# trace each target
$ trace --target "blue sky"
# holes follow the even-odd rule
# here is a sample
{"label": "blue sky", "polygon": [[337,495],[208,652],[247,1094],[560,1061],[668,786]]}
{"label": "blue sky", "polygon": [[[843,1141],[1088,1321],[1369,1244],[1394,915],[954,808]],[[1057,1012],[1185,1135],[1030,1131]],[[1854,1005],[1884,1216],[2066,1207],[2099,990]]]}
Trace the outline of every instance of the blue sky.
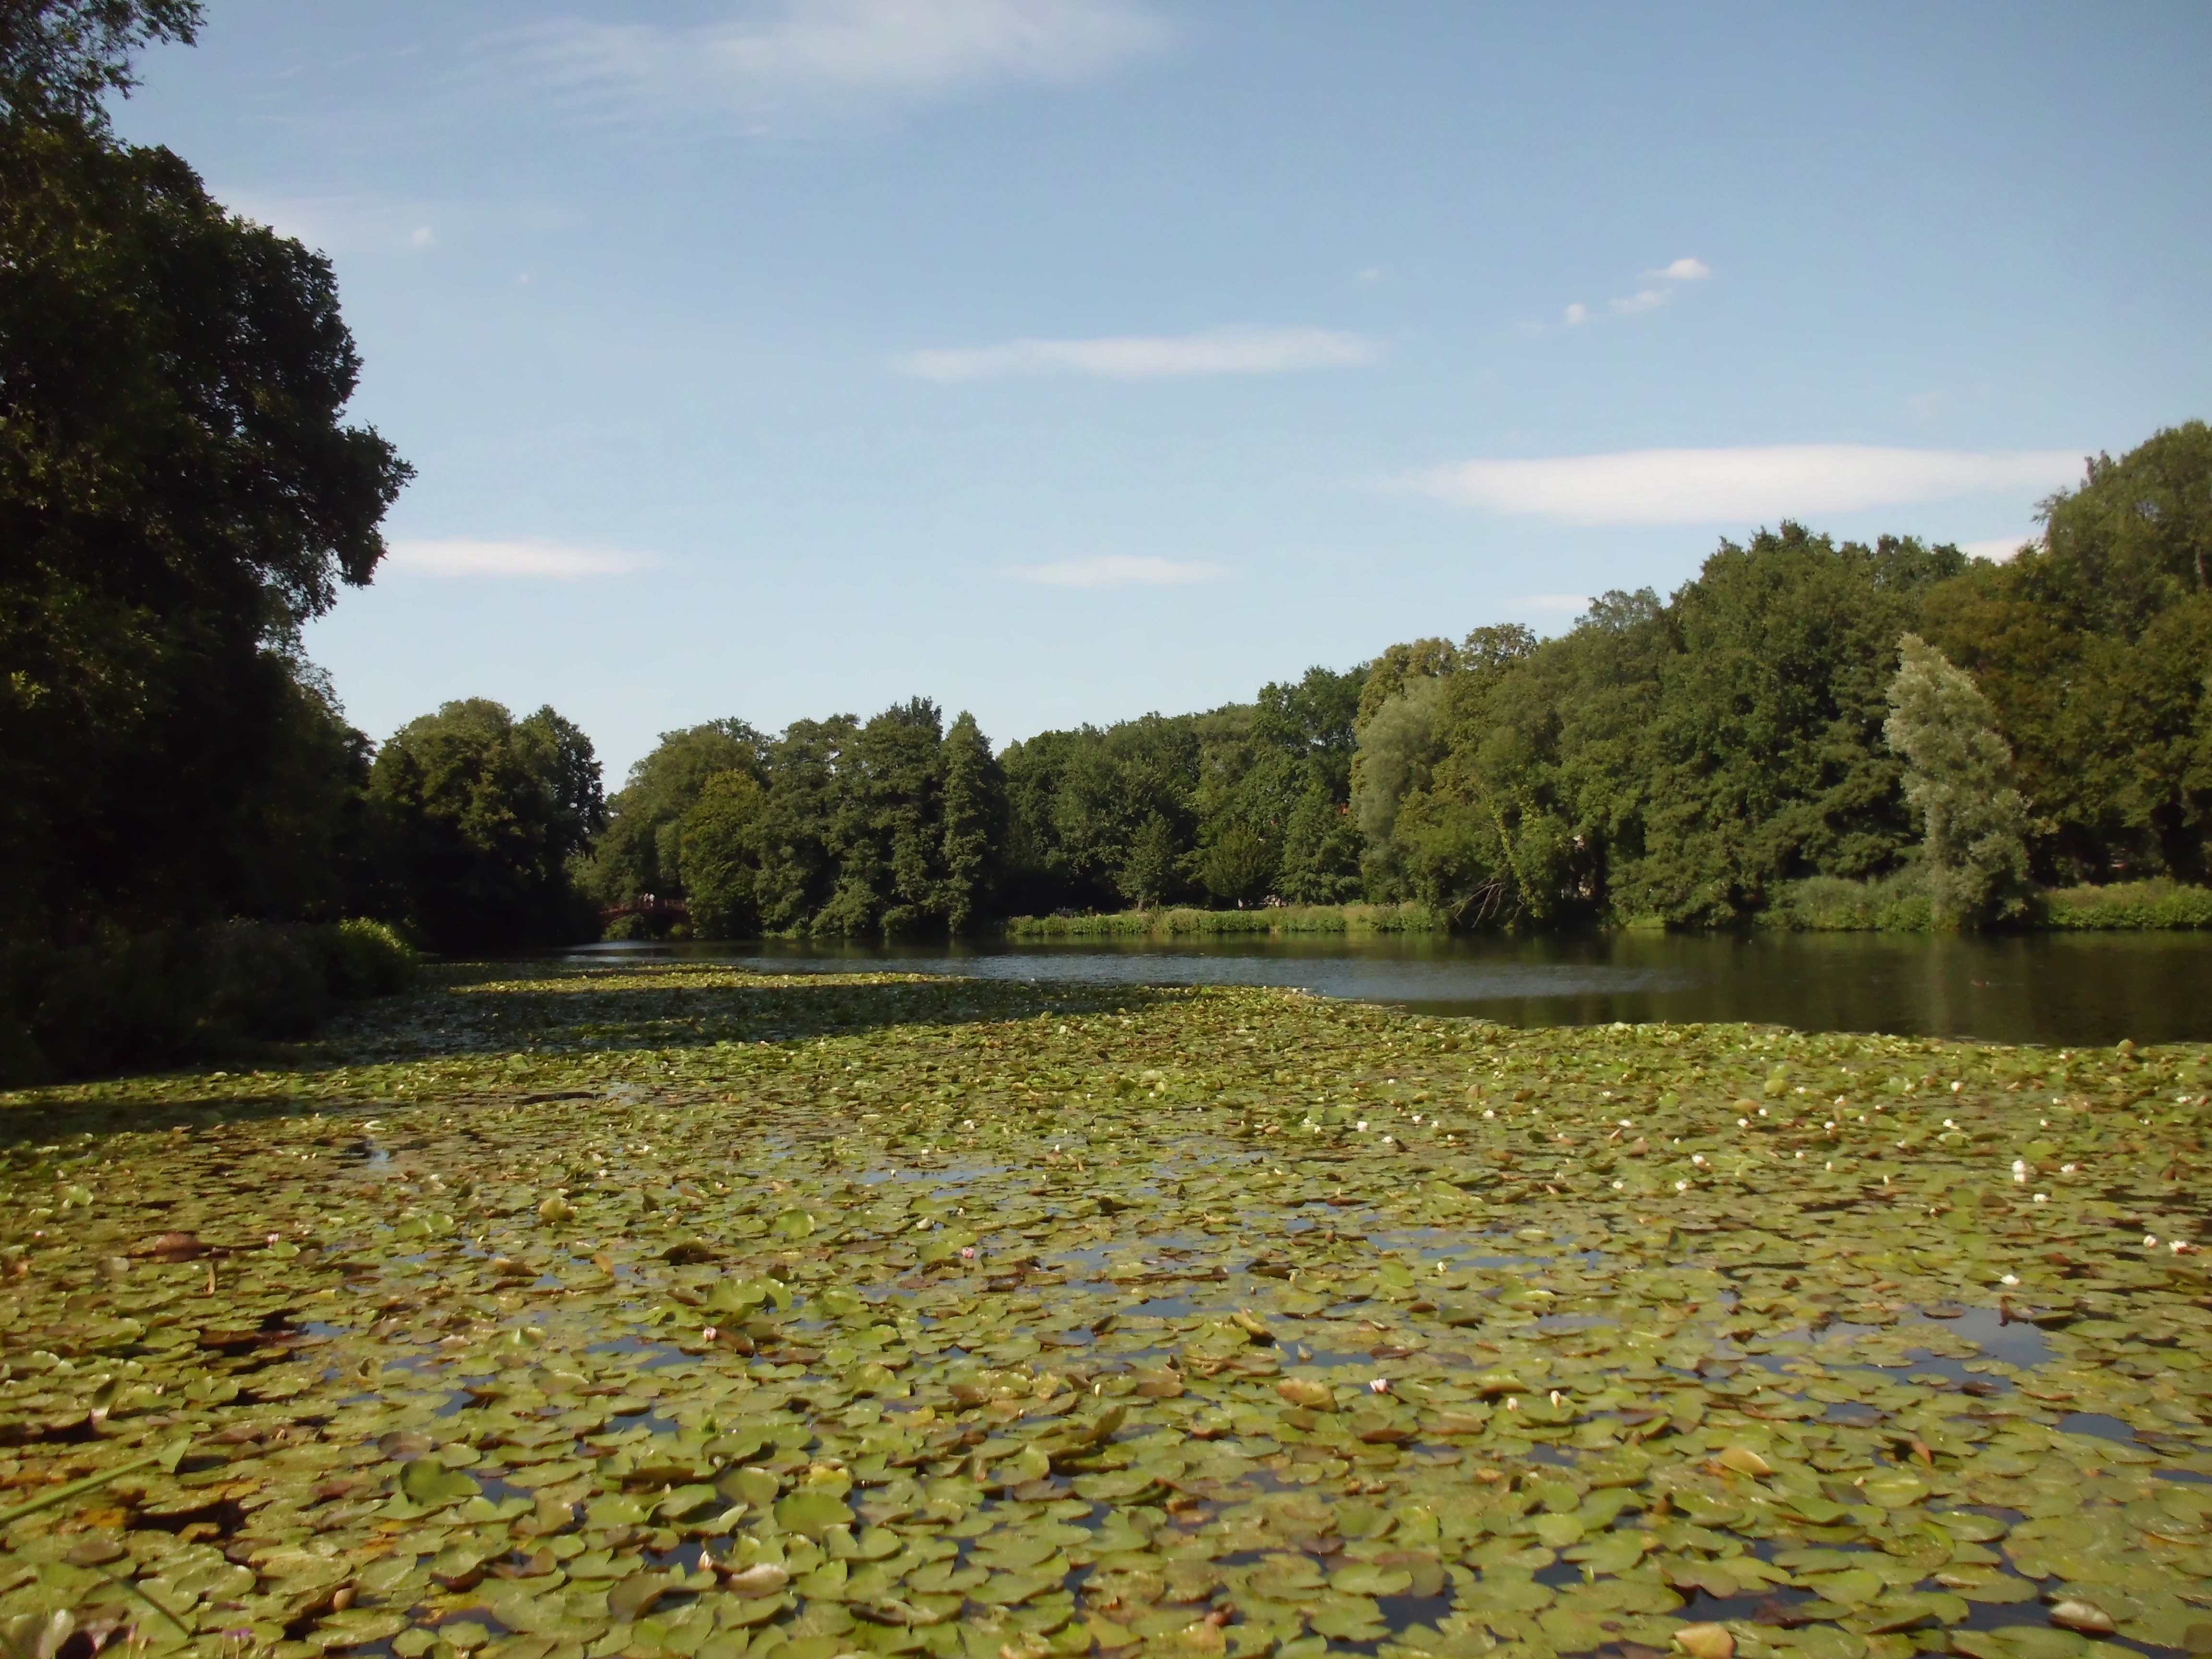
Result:
{"label": "blue sky", "polygon": [[2212,264],[2212,10],[2197,3],[1474,4],[1466,0],[380,0],[376,5],[212,0],[201,45],[151,53],[122,131],[178,149],[228,204],[328,251],[367,366],[356,405],[421,471],[388,521],[392,561],[308,635],[356,722],[378,737],[450,696],[553,704],[592,734],[614,782],[659,731],[732,714],[763,726],[928,694],[1004,743],[1050,726],[1214,706],[1317,662],[1349,666],[1394,641],[1514,619],[1553,632],[1605,587],[1677,585],[1717,543],[1788,515],[1844,536],[1895,529],[2000,550],[2032,531],[2034,501],[2078,473],[2079,456],[2211,411],[2212,337],[2202,310]]}

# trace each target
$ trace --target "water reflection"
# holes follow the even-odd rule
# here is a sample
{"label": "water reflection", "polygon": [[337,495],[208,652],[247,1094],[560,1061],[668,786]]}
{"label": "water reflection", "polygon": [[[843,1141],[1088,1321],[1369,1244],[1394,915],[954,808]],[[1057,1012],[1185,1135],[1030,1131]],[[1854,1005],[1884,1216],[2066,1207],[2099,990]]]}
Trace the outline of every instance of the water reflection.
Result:
{"label": "water reflection", "polygon": [[1873,1031],[2055,1044],[2212,1039],[2212,934],[2139,933],[1940,939],[1857,934],[1677,935],[1627,933],[1563,938],[1225,939],[874,946],[811,941],[589,946],[589,955],[732,961],[781,971],[833,971],[878,967],[1013,980],[1268,985],[1532,1026],[1652,1020],[1770,1022],[1811,1030]]}

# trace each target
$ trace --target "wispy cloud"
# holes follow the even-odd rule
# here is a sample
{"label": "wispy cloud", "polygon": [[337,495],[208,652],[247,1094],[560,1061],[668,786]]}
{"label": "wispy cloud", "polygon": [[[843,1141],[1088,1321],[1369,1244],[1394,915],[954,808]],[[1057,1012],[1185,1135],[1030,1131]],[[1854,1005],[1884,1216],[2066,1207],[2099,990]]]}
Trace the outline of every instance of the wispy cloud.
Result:
{"label": "wispy cloud", "polygon": [[1399,488],[1456,505],[1583,524],[1739,524],[1983,494],[2041,494],[2067,483],[2080,471],[2080,455],[2073,451],[1960,452],[1830,444],[1638,451],[1528,459],[1475,459],[1420,471],[1397,481]]}
{"label": "wispy cloud", "polygon": [[[1663,307],[1672,301],[1682,283],[1705,281],[1713,276],[1712,268],[1701,259],[1687,256],[1643,273],[1647,285],[1632,293],[1609,300],[1605,309],[1617,316],[1633,316]],[[1565,306],[1559,325],[1522,324],[1522,332],[1540,335],[1550,331],[1550,326],[1573,328],[1589,323],[1593,315],[1592,307],[1580,301]]]}
{"label": "wispy cloud", "polygon": [[2041,539],[2040,534],[2030,532],[2014,536],[1979,539],[1959,544],[1960,550],[1971,557],[1998,562],[2008,562],[2015,556],[2024,545],[2039,544]]}
{"label": "wispy cloud", "polygon": [[1042,585],[1081,588],[1187,586],[1214,580],[1225,574],[1220,567],[1211,563],[1176,562],[1157,556],[1103,556],[1011,568],[1004,573],[1017,580]]}
{"label": "wispy cloud", "polygon": [[992,83],[1070,81],[1100,73],[1164,46],[1173,36],[1166,21],[1137,0],[754,0],[722,20],[690,24],[551,20],[505,38],[540,78],[580,90],[639,99],[654,105],[748,105],[805,95],[929,96]]}
{"label": "wispy cloud", "polygon": [[1522,595],[1511,602],[1510,607],[1522,610],[1577,614],[1587,609],[1590,602],[1589,595],[1555,593]]}
{"label": "wispy cloud", "polygon": [[580,548],[534,539],[499,540],[445,538],[396,541],[390,545],[385,568],[431,577],[570,580],[628,574],[653,567],[659,562],[649,555],[610,550]]}
{"label": "wispy cloud", "polygon": [[1181,336],[1137,336],[1060,340],[1021,339],[990,346],[923,349],[895,359],[893,366],[902,374],[946,383],[1008,376],[1065,373],[1123,380],[1271,373],[1364,365],[1380,357],[1379,346],[1358,335],[1314,328],[1220,330]]}

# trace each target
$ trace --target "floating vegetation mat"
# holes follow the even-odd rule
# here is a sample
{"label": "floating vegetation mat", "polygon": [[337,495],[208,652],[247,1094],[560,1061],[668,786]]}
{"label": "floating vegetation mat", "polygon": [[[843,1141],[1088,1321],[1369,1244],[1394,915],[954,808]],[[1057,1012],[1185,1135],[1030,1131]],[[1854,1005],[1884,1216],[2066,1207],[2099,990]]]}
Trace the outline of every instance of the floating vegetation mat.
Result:
{"label": "floating vegetation mat", "polygon": [[512,969],[384,1004],[283,1069],[123,1080],[1,1100],[0,1340],[0,1636],[21,1659],[189,1647],[210,1655],[837,1659],[844,1654],[1523,1656],[2063,1659],[2212,1651],[2212,1317],[2203,1048],[2053,1052],[1710,1025],[1518,1030],[1263,991],[1022,985],[668,969]]}

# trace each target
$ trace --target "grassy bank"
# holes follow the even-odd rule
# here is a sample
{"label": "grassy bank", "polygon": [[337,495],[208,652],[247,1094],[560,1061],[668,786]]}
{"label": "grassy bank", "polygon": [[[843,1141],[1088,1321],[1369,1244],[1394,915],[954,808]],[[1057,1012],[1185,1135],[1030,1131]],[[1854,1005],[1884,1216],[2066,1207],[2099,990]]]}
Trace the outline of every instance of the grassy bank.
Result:
{"label": "grassy bank", "polygon": [[[2212,927],[2212,890],[2157,880],[2042,890],[2033,896],[2027,914],[2014,927],[2028,931],[2122,930],[2156,931]],[[1909,876],[1899,875],[1865,883],[1819,877],[1784,884],[1776,891],[1771,906],[1759,916],[1760,925],[1796,931],[1863,931],[1929,933],[1935,927],[1930,905]]]}
{"label": "grassy bank", "polygon": [[2201,1234],[2206,1050],[2058,1052],[1711,1026],[1522,1031],[1273,993],[745,974],[702,964],[636,971],[506,968],[361,1008],[294,1068],[119,1081],[1,1097],[0,1256],[8,1261],[0,1504],[46,1504],[13,1516],[0,1616],[131,1629],[147,1648],[287,1659],[364,1646],[406,1659],[833,1659],[844,1653],[1309,1658],[1359,1644],[1389,1659],[1732,1650],[1741,1659],[2090,1659],[2118,1652],[2050,1623],[2053,1588],[2140,1647],[2195,1650],[2212,1570],[2212,1322]]}
{"label": "grassy bank", "polygon": [[1309,935],[1442,933],[1449,925],[1443,915],[1422,904],[1403,902],[1216,910],[1182,907],[1080,915],[1012,918],[1006,924],[1007,936],[1018,939],[1197,936],[1252,934]]}
{"label": "grassy bank", "polygon": [[2144,882],[2050,890],[2042,895],[2039,920],[2050,928],[2068,930],[2196,929],[2212,927],[2212,889],[2187,886],[2162,879]]}

